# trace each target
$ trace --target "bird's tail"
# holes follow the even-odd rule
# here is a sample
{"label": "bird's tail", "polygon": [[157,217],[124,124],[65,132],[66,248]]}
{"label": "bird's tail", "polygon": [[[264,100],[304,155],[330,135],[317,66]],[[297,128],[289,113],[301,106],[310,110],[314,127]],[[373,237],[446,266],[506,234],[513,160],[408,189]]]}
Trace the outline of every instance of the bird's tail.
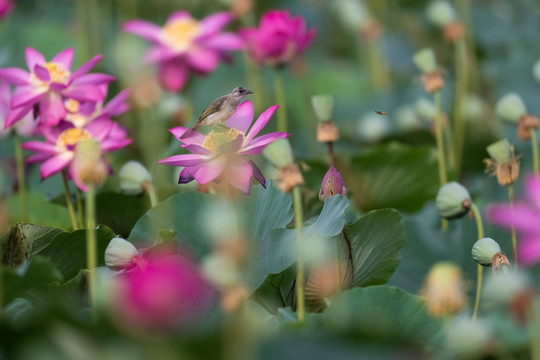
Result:
{"label": "bird's tail", "polygon": [[195,131],[201,127],[203,123],[197,122],[195,125],[188,129],[179,137],[180,139],[184,137],[190,133],[190,132]]}

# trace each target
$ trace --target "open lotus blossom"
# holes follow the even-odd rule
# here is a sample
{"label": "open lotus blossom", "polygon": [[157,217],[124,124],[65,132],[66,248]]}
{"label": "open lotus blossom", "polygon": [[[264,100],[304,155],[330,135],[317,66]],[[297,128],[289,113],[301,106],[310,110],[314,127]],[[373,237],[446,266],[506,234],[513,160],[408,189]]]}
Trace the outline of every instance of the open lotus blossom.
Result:
{"label": "open lotus blossom", "polygon": [[58,53],[50,62],[46,61],[42,54],[29,46],[26,50],[26,62],[30,72],[17,68],[6,68],[0,69],[0,77],[17,86],[11,101],[11,110],[6,120],[5,127],[10,126],[24,117],[35,105],[39,105],[39,123],[49,126],[57,125],[66,115],[64,100],[70,98],[80,101],[99,102],[104,100],[105,96],[98,86],[114,80],[112,76],[98,73],[87,74],[90,69],[101,59],[103,55],[97,55],[74,72],[71,72],[73,57],[73,49],[69,48]]}
{"label": "open lotus blossom", "polygon": [[240,37],[232,33],[221,32],[222,28],[233,19],[230,13],[217,13],[209,16],[200,21],[193,18],[188,12],[178,11],[171,15],[164,26],[160,27],[150,22],[139,20],[134,20],[126,22],[123,27],[124,31],[136,34],[151,42],[152,46],[146,55],[146,62],[153,64],[158,64],[158,75],[161,83],[170,91],[178,91],[183,89],[187,83],[190,70],[203,75],[211,72],[217,67],[221,59],[228,59],[227,51],[243,49],[243,42]]}
{"label": "open lotus blossom", "polygon": [[34,135],[37,131],[37,124],[33,116],[33,111],[30,111],[22,117],[22,119],[10,127],[5,128],[4,124],[11,109],[10,105],[12,96],[10,86],[7,82],[0,80],[0,137],[1,137],[13,131],[22,136],[27,137]]}
{"label": "open lotus blossom", "polygon": [[100,147],[102,154],[123,148],[131,143],[131,140],[120,134],[125,134],[124,129],[119,129],[119,125],[106,118],[102,118],[93,121],[84,128],[77,128],[72,124],[67,122],[63,122],[58,126],[54,127],[40,126],[40,130],[46,141],[31,141],[24,143],[22,148],[37,152],[26,160],[31,163],[42,162],[40,169],[40,174],[42,179],[47,178],[67,168],[69,175],[80,189],[84,191],[86,187],[82,182],[78,181],[72,165],[75,153],[75,146],[80,141],[88,139],[94,139],[99,142]]}
{"label": "open lotus blossom", "polygon": [[14,2],[11,0],[0,0],[0,18],[4,18],[6,16],[11,12],[14,7]]}
{"label": "open lotus blossom", "polygon": [[183,127],[176,127],[169,130],[192,154],[185,154],[172,156],[159,161],[160,164],[186,167],[180,172],[179,183],[187,183],[195,180],[201,184],[205,184],[214,181],[227,181],[230,185],[239,189],[246,194],[250,193],[251,178],[253,177],[265,186],[266,181],[260,170],[248,156],[261,153],[267,145],[278,139],[287,138],[289,134],[282,132],[271,133],[255,138],[266,125],[275,111],[280,106],[276,105],[272,106],[262,113],[250,129],[253,119],[254,109],[250,100],[240,104],[234,115],[226,121],[227,130],[213,130],[206,135],[193,131],[182,137],[187,128]]}
{"label": "open lotus blossom", "polygon": [[[67,111],[64,120],[72,123],[75,127],[82,128],[84,127],[94,120],[104,117],[109,118],[119,115],[128,110],[129,106],[126,102],[130,94],[130,89],[125,89],[119,93],[106,104],[104,105],[103,101],[93,102],[81,102],[71,98],[64,101],[64,104]],[[108,91],[108,84],[104,84],[99,87],[105,97]]]}
{"label": "open lotus blossom", "polygon": [[290,62],[305,51],[315,35],[315,28],[307,29],[305,21],[301,16],[291,17],[288,11],[283,11],[273,10],[264,14],[258,28],[248,28],[241,30],[241,34],[246,42],[246,46],[251,58],[257,63],[272,66],[278,66],[286,64]]}
{"label": "open lotus blossom", "polygon": [[540,177],[536,176],[529,176],[526,180],[526,186],[528,201],[515,203],[513,207],[509,205],[495,205],[489,208],[488,213],[488,219],[495,224],[508,228],[514,227],[520,233],[518,247],[518,251],[520,262],[526,265],[532,265],[540,262],[540,225],[538,221],[540,218]]}

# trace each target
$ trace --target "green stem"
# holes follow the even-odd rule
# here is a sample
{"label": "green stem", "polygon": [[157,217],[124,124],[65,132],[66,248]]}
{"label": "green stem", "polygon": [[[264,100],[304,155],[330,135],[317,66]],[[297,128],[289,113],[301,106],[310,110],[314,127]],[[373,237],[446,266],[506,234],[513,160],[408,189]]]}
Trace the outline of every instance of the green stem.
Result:
{"label": "green stem", "polygon": [[[444,146],[443,139],[442,109],[441,106],[441,94],[439,89],[434,94],[434,99],[436,107],[435,123],[436,137],[436,141],[438,161],[439,178],[440,186],[441,188],[447,181],[447,177]],[[446,219],[442,219],[442,229],[445,230],[448,228],[448,222]]]}
{"label": "green stem", "polygon": [[340,238],[336,238],[334,242],[334,250],[336,269],[336,288],[338,293],[342,291],[341,282],[341,268],[340,259],[339,242]]}
{"label": "green stem", "polygon": [[95,270],[97,266],[97,250],[96,227],[95,217],[96,217],[94,185],[90,184],[87,186],[85,206],[86,218],[86,240],[87,262],[88,274],[89,292],[90,302],[92,310],[92,320],[97,322],[97,287]]}
{"label": "green stem", "polygon": [[86,0],[89,4],[89,33],[87,34],[89,38],[90,49],[92,54],[96,54],[100,52],[100,10],[98,0]]}
{"label": "green stem", "polygon": [[378,92],[387,88],[389,84],[389,73],[386,60],[380,51],[376,41],[368,41],[367,45],[370,67],[371,71],[372,83],[374,90]]}
{"label": "green stem", "polygon": [[531,141],[533,156],[533,160],[534,172],[536,175],[540,175],[540,166],[539,155],[538,144],[538,140],[536,132],[536,129],[532,128],[530,128]]}
{"label": "green stem", "polygon": [[465,38],[462,38],[457,41],[455,48],[455,65],[457,74],[456,85],[454,117],[454,135],[453,140],[455,152],[455,168],[457,175],[460,172],[463,150],[465,142],[466,130],[466,123],[464,113],[464,105],[467,94],[467,90],[468,86],[467,81],[468,74],[467,55],[467,46]]}
{"label": "green stem", "polygon": [[[472,318],[475,319],[477,315],[479,305],[483,275],[483,269],[482,265],[478,264],[477,269],[477,281],[476,296],[474,309]],[[483,239],[484,235],[483,225],[480,212],[478,208],[475,203],[472,203],[471,209],[474,215],[476,222],[478,235],[478,239]]]}
{"label": "green stem", "polygon": [[527,312],[527,317],[529,330],[530,352],[530,358],[533,360],[540,360],[540,341],[538,341],[540,338],[540,320],[537,315],[538,313],[538,307],[536,302],[532,302]]}
{"label": "green stem", "polygon": [[85,221],[84,220],[84,212],[82,198],[82,194],[81,190],[77,188],[76,195],[77,206],[77,210],[79,217],[79,228],[84,228]]}
{"label": "green stem", "polygon": [[[516,270],[518,269],[518,262],[517,243],[517,239],[516,230],[514,226],[512,224],[511,229],[512,245],[514,257],[514,261]],[[514,206],[514,187],[511,183],[508,187],[508,194],[510,206],[512,210]]]}
{"label": "green stem", "polygon": [[274,70],[275,91],[275,95],[276,101],[280,108],[277,112],[278,119],[277,120],[277,132],[287,132],[287,107],[283,77],[283,67],[279,67]]}
{"label": "green stem", "polygon": [[22,148],[22,142],[20,136],[15,132],[14,145],[15,157],[16,163],[18,184],[18,188],[21,204],[21,218],[22,222],[28,222],[28,208],[27,195],[25,175],[24,162],[24,158]]}
{"label": "green stem", "polygon": [[145,190],[147,193],[150,199],[151,205],[151,207],[155,207],[159,202],[157,193],[155,188],[152,183],[148,182],[146,182],[142,184],[142,186]]}
{"label": "green stem", "polygon": [[264,90],[262,86],[260,72],[260,67],[251,61],[247,52],[244,52],[244,62],[246,71],[246,75],[249,86],[253,92],[254,103],[255,111],[257,114],[261,113],[264,106],[264,102],[263,104],[265,98],[264,94]]}
{"label": "green stem", "polygon": [[63,170],[62,173],[62,177],[65,195],[65,198],[69,213],[73,229],[74,230],[78,230],[79,228],[76,217],[74,207],[72,202],[68,183],[67,176],[65,170]]}
{"label": "green stem", "polygon": [[301,194],[301,186],[295,186],[292,191],[295,216],[295,222],[297,237],[298,256],[297,265],[297,275],[296,284],[298,300],[297,308],[299,322],[304,322],[305,312],[304,287],[304,270],[303,247],[303,212]]}

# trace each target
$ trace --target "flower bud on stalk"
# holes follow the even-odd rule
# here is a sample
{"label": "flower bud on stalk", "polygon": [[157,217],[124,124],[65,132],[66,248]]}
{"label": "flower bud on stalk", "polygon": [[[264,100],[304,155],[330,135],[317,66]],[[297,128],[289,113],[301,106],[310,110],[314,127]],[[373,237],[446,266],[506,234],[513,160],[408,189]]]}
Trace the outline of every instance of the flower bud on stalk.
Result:
{"label": "flower bud on stalk", "polygon": [[124,194],[131,195],[136,195],[141,194],[144,190],[145,184],[152,182],[152,176],[144,166],[140,163],[136,161],[127,161],[122,167],[119,172],[119,180],[120,188]]}
{"label": "flower bud on stalk", "polygon": [[471,197],[466,188],[456,182],[451,182],[444,185],[440,188],[436,198],[436,207],[441,217],[450,220],[462,217],[468,213],[472,205]]}
{"label": "flower bud on stalk", "polygon": [[284,192],[289,193],[296,186],[304,184],[304,180],[297,163],[292,162],[294,161],[290,144],[287,139],[280,139],[270,144],[264,149],[263,154],[274,166],[278,168],[278,173],[276,177],[277,183],[277,187]]}
{"label": "flower bud on stalk", "polygon": [[347,192],[344,181],[339,172],[333,165],[330,168],[324,177],[322,182],[321,187],[319,194],[319,199],[324,202],[328,198],[335,195],[339,195],[346,196]]}
{"label": "flower bud on stalk", "polygon": [[423,73],[421,80],[424,85],[426,92],[433,93],[441,89],[444,85],[444,80],[441,73],[437,68],[437,66],[434,51],[430,48],[424,48],[416,53],[413,57],[413,61],[415,64]]}
{"label": "flower bud on stalk", "polygon": [[486,171],[491,175],[496,175],[499,184],[503,186],[510,185],[514,183],[518,179],[520,166],[519,160],[514,154],[514,149],[513,145],[509,143],[507,139],[502,139],[488,146],[486,149],[491,158],[483,160],[486,165]]}
{"label": "flower bud on stalk", "polygon": [[73,163],[75,176],[83,183],[86,185],[91,185],[96,186],[101,184],[105,179],[107,175],[107,166],[101,157],[101,151],[98,141],[90,139],[79,141],[76,145],[75,154]]}
{"label": "flower bud on stalk", "polygon": [[508,259],[501,249],[498,243],[492,239],[488,237],[479,240],[473,245],[472,252],[472,256],[474,260],[478,263],[483,266],[491,266],[493,274],[506,271],[510,268],[510,264]]}
{"label": "flower bud on stalk", "polygon": [[316,115],[319,121],[317,129],[317,141],[322,142],[333,142],[339,140],[339,131],[335,123],[331,120],[334,104],[334,100],[332,96],[328,95],[317,95],[312,97],[312,104]]}

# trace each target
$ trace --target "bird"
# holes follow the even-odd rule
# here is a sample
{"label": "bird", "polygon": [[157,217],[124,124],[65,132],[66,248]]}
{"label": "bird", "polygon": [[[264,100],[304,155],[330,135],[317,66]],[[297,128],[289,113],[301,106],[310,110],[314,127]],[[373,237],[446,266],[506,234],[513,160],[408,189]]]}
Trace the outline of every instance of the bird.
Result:
{"label": "bird", "polygon": [[378,114],[381,115],[385,115],[388,113],[380,111],[374,111]]}
{"label": "bird", "polygon": [[242,87],[236,87],[228,94],[217,98],[203,111],[195,125],[185,131],[179,138],[182,138],[191,132],[196,130],[204,125],[211,126],[219,125],[223,123],[235,113],[242,99],[246,96],[253,93],[253,92]]}

